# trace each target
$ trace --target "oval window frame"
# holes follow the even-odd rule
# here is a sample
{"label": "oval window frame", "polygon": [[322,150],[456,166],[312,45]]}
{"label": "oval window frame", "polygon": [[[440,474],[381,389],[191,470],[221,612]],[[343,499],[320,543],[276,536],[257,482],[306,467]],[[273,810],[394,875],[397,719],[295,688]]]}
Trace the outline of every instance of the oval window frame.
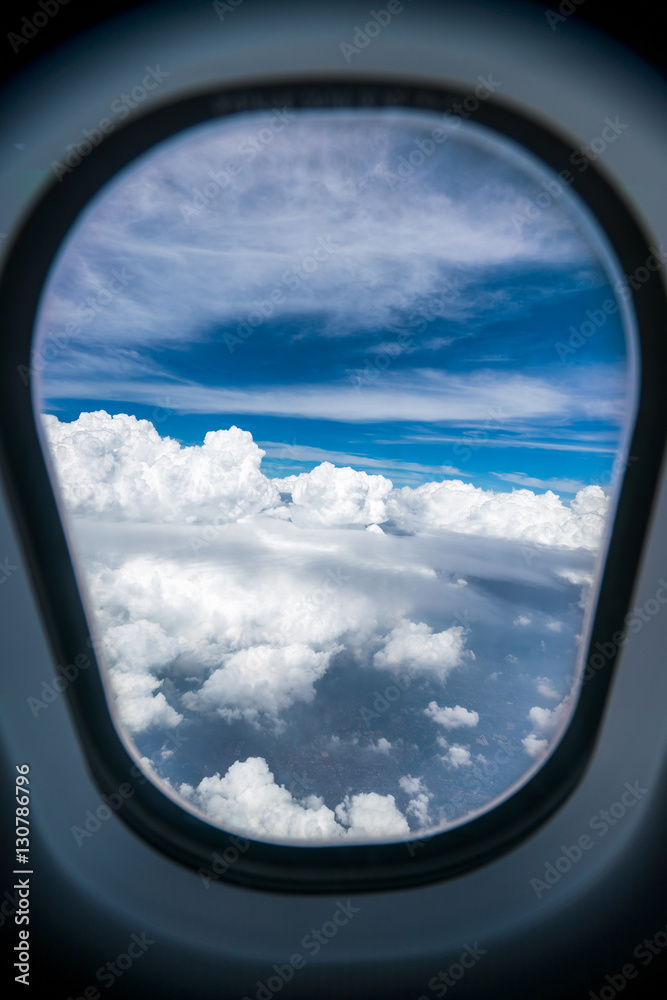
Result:
{"label": "oval window frame", "polygon": [[[289,846],[239,838],[195,815],[143,776],[112,719],[61,520],[40,443],[30,388],[31,342],[41,294],[53,260],[74,221],[98,190],[130,161],[181,130],[229,114],[276,107],[305,108],[394,107],[444,113],[470,96],[459,87],[433,88],[366,79],[357,81],[320,80],[212,91],[165,104],[129,121],[108,136],[60,183],[54,181],[30,215],[10,251],[0,285],[0,312],[10,333],[0,372],[0,442],[11,502],[45,623],[58,662],[90,665],[98,669],[79,669],[75,683],[67,683],[65,696],[92,774],[102,794],[111,795],[128,781],[134,789],[118,814],[140,835],[178,861],[198,870],[204,879],[222,879],[262,889],[311,893],[373,891],[418,885],[460,874],[511,849],[550,817],[581,780],[596,739],[618,650],[581,685],[577,704],[561,741],[546,762],[520,789],[492,809],[451,830],[399,843]],[[628,451],[635,459],[624,472],[594,615],[586,664],[595,646],[621,633],[640,559],[667,431],[667,416],[660,404],[661,380],[667,369],[667,346],[660,334],[667,318],[667,300],[655,272],[629,300],[636,318],[639,394],[636,418]],[[620,195],[592,162],[570,182],[601,226],[626,276],[645,266],[652,248]],[[568,169],[574,146],[494,96],[480,102],[469,118],[517,142],[557,173]]]}

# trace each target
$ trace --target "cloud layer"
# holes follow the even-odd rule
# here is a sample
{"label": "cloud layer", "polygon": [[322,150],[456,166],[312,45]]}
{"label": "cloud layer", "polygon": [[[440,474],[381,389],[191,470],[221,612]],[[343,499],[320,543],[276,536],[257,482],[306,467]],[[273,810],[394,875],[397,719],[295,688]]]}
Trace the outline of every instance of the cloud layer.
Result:
{"label": "cloud layer", "polygon": [[[429,777],[406,774],[402,755],[413,753],[408,719],[421,720],[422,764],[453,776],[473,773],[471,748],[445,740],[441,732],[479,731],[482,716],[474,689],[449,697],[450,684],[464,684],[488,638],[503,627],[497,604],[476,581],[498,579],[513,587],[544,590],[551,601],[563,590],[562,573],[588,569],[604,526],[604,493],[587,486],[569,506],[553,494],[537,495],[526,489],[498,495],[452,479],[398,490],[388,478],[324,463],[301,475],[271,480],[261,470],[262,453],[249,433],[236,427],[208,433],[202,445],[185,447],[160,435],[149,422],[98,411],[67,424],[50,415],[43,420],[78,564],[84,568],[87,600],[102,641],[119,718],[130,734],[149,741],[180,726],[215,726],[219,732],[256,733],[265,751],[241,755],[216,773],[174,785],[189,802],[231,829],[262,838],[315,842],[401,838],[451,818]],[[372,774],[382,775],[382,791],[371,789],[361,771],[341,776],[335,798],[331,789],[298,790],[277,779],[273,758],[298,735],[287,727],[292,712],[306,708],[328,728],[331,749],[362,746]],[[547,701],[527,711],[521,737],[526,768],[546,751],[570,709],[543,670],[530,687]],[[371,692],[376,718],[360,738],[360,708],[351,698],[351,716],[325,699],[323,685],[334,677]],[[532,642],[535,628],[563,643],[565,611],[520,613],[517,605],[504,630]],[[521,555],[527,541],[541,546],[535,565]],[[151,758],[158,771],[172,756],[165,746]],[[402,713],[407,713],[404,730],[384,728]],[[387,710],[396,697],[406,697],[395,717]],[[518,661],[510,647],[500,653],[506,663]]]}
{"label": "cloud layer", "polygon": [[[324,527],[391,522],[409,533],[444,530],[569,549],[582,548],[595,553],[600,545],[609,501],[600,486],[590,485],[579,491],[568,507],[551,490],[539,495],[528,489],[515,489],[510,493],[495,493],[455,479],[396,489],[387,477],[322,463],[308,473],[270,480],[259,469],[264,452],[255,444],[250,433],[236,427],[207,433],[201,446],[182,447],[176,440],[161,437],[150,422],[129,415],[100,412],[84,413],[76,420],[65,424],[52,415],[43,416],[44,430],[58,475],[58,482],[67,510],[74,515],[99,515],[115,520],[217,525],[237,521],[264,510],[302,526]],[[280,500],[280,491],[291,494],[289,505]]]}
{"label": "cloud layer", "polygon": [[183,783],[177,790],[208,816],[231,830],[262,839],[302,842],[398,839],[410,835],[409,825],[397,807],[393,796],[363,793],[347,797],[332,811],[316,796],[310,796],[300,802],[283,786],[277,784],[264,759],[256,757],[234,763],[223,777],[218,774],[203,779],[196,788]]}

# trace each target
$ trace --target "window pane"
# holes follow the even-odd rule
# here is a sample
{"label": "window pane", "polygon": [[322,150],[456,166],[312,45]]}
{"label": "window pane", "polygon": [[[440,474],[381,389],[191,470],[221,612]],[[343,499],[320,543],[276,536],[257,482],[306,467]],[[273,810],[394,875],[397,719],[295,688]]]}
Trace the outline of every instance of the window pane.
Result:
{"label": "window pane", "polygon": [[41,302],[33,356],[35,404],[91,626],[101,638],[101,663],[118,727],[131,741],[149,774],[217,824],[260,840],[307,844],[397,841],[447,829],[495,806],[524,783],[556,746],[576,703],[600,575],[636,402],[634,332],[620,273],[597,225],[568,184],[526,151],[488,128],[431,112],[402,109],[277,109],[234,115],[186,130],[135,161],[104,187],[77,221],[54,264]]}

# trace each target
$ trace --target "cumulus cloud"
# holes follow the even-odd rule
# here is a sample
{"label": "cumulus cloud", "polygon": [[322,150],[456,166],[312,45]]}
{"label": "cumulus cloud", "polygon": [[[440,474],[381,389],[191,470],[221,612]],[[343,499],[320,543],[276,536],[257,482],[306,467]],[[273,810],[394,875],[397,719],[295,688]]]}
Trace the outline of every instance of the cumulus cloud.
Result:
{"label": "cumulus cloud", "polygon": [[254,757],[233,763],[222,778],[219,773],[202,779],[197,787],[184,783],[178,787],[179,793],[207,816],[229,829],[241,831],[245,834],[260,839],[326,843],[347,840],[367,840],[409,836],[410,830],[407,821],[396,805],[394,796],[371,793],[348,795],[331,811],[320,798],[312,794],[300,802],[282,785],[278,785],[264,758]]}
{"label": "cumulus cloud", "polygon": [[327,807],[321,798],[311,795],[299,802],[283,785],[277,785],[264,757],[252,757],[233,763],[223,777],[218,773],[202,779],[196,788],[186,782],[178,787],[179,793],[208,816],[225,827],[259,839],[310,842],[339,842],[343,840],[364,840],[408,836],[410,831],[407,821],[396,805],[394,796],[374,793],[362,793],[346,797],[333,810]]}
{"label": "cumulus cloud", "polygon": [[[423,779],[407,776],[398,783],[406,803],[401,812],[392,795],[342,789],[329,806],[315,796],[299,798],[275,781],[263,756],[265,739],[285,731],[287,712],[298,704],[318,707],[317,694],[328,670],[375,667],[414,680],[409,702],[445,732],[479,724],[479,713],[458,705],[440,707],[432,689],[475,655],[467,646],[497,610],[477,582],[491,569],[501,579],[552,587],[557,573],[589,563],[587,552],[573,553],[562,540],[575,539],[572,520],[601,517],[594,496],[580,497],[574,513],[556,498],[545,506],[562,519],[549,553],[536,568],[504,556],[523,544],[508,513],[508,538],[486,539],[504,530],[495,501],[512,496],[465,488],[461,512],[454,501],[447,524],[434,514],[451,483],[396,489],[386,477],[322,463],[309,473],[272,481],[261,472],[262,453],[248,433],[236,427],[209,433],[201,446],[186,447],[160,435],[148,421],[98,411],[67,424],[47,416],[45,426],[65,506],[73,515],[69,525],[103,650],[119,718],[130,734],[147,734],[207,715],[256,733],[255,756],[182,789],[193,804],[224,825],[263,837],[318,841],[408,836],[408,820],[425,828],[437,809]],[[533,731],[523,742],[530,756],[549,743],[566,714],[564,702],[552,709],[534,707],[527,716]],[[446,769],[455,772],[472,764],[470,750],[437,737]],[[390,762],[397,740],[372,735],[377,770]],[[520,491],[527,524],[538,525],[541,499]],[[464,585],[471,626],[442,627],[454,619]],[[173,764],[171,748],[151,749],[154,765],[167,771]],[[542,697],[557,698],[546,676],[536,686]],[[395,790],[396,777],[381,771],[382,792]],[[345,745],[357,742],[351,722]],[[522,626],[531,621],[526,613],[513,619]]]}
{"label": "cumulus cloud", "polygon": [[535,729],[542,733],[552,733],[562,720],[568,708],[565,698],[559,705],[552,709],[547,709],[537,706],[531,708],[528,714],[528,718]]}
{"label": "cumulus cloud", "polygon": [[[548,747],[569,716],[574,698],[574,689],[560,702],[552,709],[548,709],[537,706],[532,707],[527,716],[534,730],[521,740],[524,747],[529,756],[537,759],[545,753]],[[538,678],[541,682],[537,689],[545,696],[549,697],[557,693],[548,694],[551,685],[546,678]]]}
{"label": "cumulus cloud", "polygon": [[468,766],[472,764],[471,755],[469,750],[463,747],[453,744],[442,758],[443,762],[456,769],[464,766]]}
{"label": "cumulus cloud", "polygon": [[192,710],[213,710],[228,721],[241,717],[254,723],[262,712],[274,718],[297,701],[308,703],[315,697],[314,683],[324,675],[333,651],[315,652],[301,642],[282,647],[259,645],[237,651],[228,656],[223,666],[213,672],[196,693],[188,692],[183,697],[183,703]]}
{"label": "cumulus cloud", "polygon": [[164,683],[149,674],[132,674],[128,672],[112,672],[111,677],[112,688],[117,701],[118,710],[121,720],[130,732],[135,734],[156,726],[173,727],[177,725],[183,720],[183,716],[170,706],[162,692],[152,693]]}
{"label": "cumulus cloud", "polygon": [[544,697],[558,699],[559,697],[558,693],[554,690],[550,680],[546,677],[536,677],[536,683],[538,692]]}
{"label": "cumulus cloud", "polygon": [[479,721],[479,714],[475,711],[467,710],[459,705],[452,707],[439,707],[436,701],[431,701],[428,706],[423,712],[435,721],[449,730],[466,726],[476,726]]}
{"label": "cumulus cloud", "polygon": [[120,719],[131,733],[138,733],[153,727],[173,728],[184,719],[167,701],[163,692],[154,693],[164,682],[153,673],[180,654],[181,646],[178,640],[167,635],[161,627],[153,622],[141,619],[136,622],[110,628],[104,633],[102,646],[110,666],[109,675]]}
{"label": "cumulus cloud", "polygon": [[187,523],[230,522],[279,502],[278,488],[260,472],[260,463],[264,453],[254,442],[250,433],[233,426],[228,429],[208,432],[202,446],[183,447],[170,437],[161,438],[151,422],[124,414],[110,415],[105,411],[82,413],[76,421],[62,423],[53,415],[43,415],[43,427],[56,469],[59,487],[67,510],[74,515],[103,515],[107,518],[158,523],[173,522]]}
{"label": "cumulus cloud", "polygon": [[544,755],[548,746],[548,740],[544,738],[540,738],[531,733],[521,741],[528,755],[536,759]]}
{"label": "cumulus cloud", "polygon": [[515,490],[511,493],[495,493],[458,480],[426,483],[416,488],[404,487],[393,491],[386,503],[388,516],[401,528],[408,531],[447,530],[483,536],[510,539],[523,543],[551,546],[569,549],[583,548],[592,551],[598,551],[604,529],[608,500],[600,486],[587,486],[579,492],[568,507],[551,490],[538,495],[527,489]]}
{"label": "cumulus cloud", "polygon": [[[162,438],[151,423],[126,414],[109,415],[105,410],[81,414],[77,420],[65,424],[53,415],[43,415],[43,425],[66,508],[76,516],[96,516],[114,520],[196,524],[233,522],[263,510],[272,510],[302,526],[367,525],[377,532],[379,524],[391,519],[402,530],[417,532],[445,530],[563,548],[599,549],[609,500],[599,486],[588,486],[581,490],[567,507],[552,491],[537,495],[527,488],[499,494],[456,480],[426,483],[417,487],[394,488],[389,478],[323,462],[310,472],[271,481],[259,469],[264,452],[255,444],[250,433],[237,427],[208,432],[202,445],[184,447],[169,437]],[[287,509],[280,502],[280,492],[292,494]]]}
{"label": "cumulus cloud", "polygon": [[349,836],[355,839],[359,837],[366,839],[407,836],[411,832],[407,821],[396,805],[394,796],[390,794],[386,795],[370,792],[345,797],[344,801],[335,807],[335,813],[338,820],[349,828]]}
{"label": "cumulus cloud", "polygon": [[333,812],[314,796],[309,797],[303,805],[297,802],[286,788],[278,785],[263,758],[256,757],[234,763],[222,778],[219,773],[202,779],[196,789],[188,784],[180,784],[179,793],[221,825],[259,838],[305,840],[340,839],[346,832],[337,822]]}
{"label": "cumulus cloud", "polygon": [[406,794],[413,795],[424,790],[423,787],[423,780],[420,776],[415,778],[410,775],[399,778],[399,784],[401,788]]}
{"label": "cumulus cloud", "polygon": [[591,585],[593,581],[593,577],[592,573],[579,569],[572,569],[564,568],[558,571],[558,575],[570,583],[577,585],[581,584],[586,588]]}
{"label": "cumulus cloud", "polygon": [[465,630],[462,626],[455,626],[445,631],[434,634],[432,628],[423,622],[419,623],[408,621],[394,628],[388,636],[383,650],[379,650],[374,657],[374,665],[381,669],[388,669],[396,673],[406,673],[413,676],[424,673],[430,675],[443,683],[451,670],[463,663],[465,640],[464,636]]}
{"label": "cumulus cloud", "polygon": [[430,821],[429,810],[429,805],[434,796],[425,785],[423,778],[420,777],[414,778],[410,775],[399,778],[399,785],[406,794],[412,796],[408,802],[407,813],[413,816],[421,828],[426,828]]}
{"label": "cumulus cloud", "polygon": [[280,490],[291,493],[293,505],[290,509],[290,516],[297,524],[330,526],[335,525],[378,523],[386,520],[385,502],[393,487],[392,481],[380,475],[370,475],[365,472],[356,471],[349,467],[338,468],[329,462],[324,462],[309,472],[274,481]]}

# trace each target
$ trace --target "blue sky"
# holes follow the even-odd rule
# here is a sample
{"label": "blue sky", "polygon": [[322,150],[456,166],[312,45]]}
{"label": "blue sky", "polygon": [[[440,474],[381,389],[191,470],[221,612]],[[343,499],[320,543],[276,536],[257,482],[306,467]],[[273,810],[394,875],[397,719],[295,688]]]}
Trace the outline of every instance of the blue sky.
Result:
{"label": "blue sky", "polygon": [[[632,387],[621,317],[598,312],[613,295],[614,274],[600,238],[569,190],[523,226],[514,221],[543,190],[544,169],[512,144],[477,126],[447,127],[447,138],[400,185],[387,182],[398,166],[440,122],[440,115],[399,111],[292,111],[279,109],[233,117],[197,127],[160,146],[116,176],[79,221],[54,267],[35,342],[48,358],[41,377],[42,408],[68,421],[94,408],[153,419],[160,432],[187,444],[201,443],[207,431],[236,425],[249,430],[266,453],[262,468],[269,477],[310,470],[322,460],[388,475],[400,486],[454,476],[490,489],[526,486],[570,496],[585,484],[608,482]],[[565,358],[558,349],[591,313],[606,316],[599,330]]]}

